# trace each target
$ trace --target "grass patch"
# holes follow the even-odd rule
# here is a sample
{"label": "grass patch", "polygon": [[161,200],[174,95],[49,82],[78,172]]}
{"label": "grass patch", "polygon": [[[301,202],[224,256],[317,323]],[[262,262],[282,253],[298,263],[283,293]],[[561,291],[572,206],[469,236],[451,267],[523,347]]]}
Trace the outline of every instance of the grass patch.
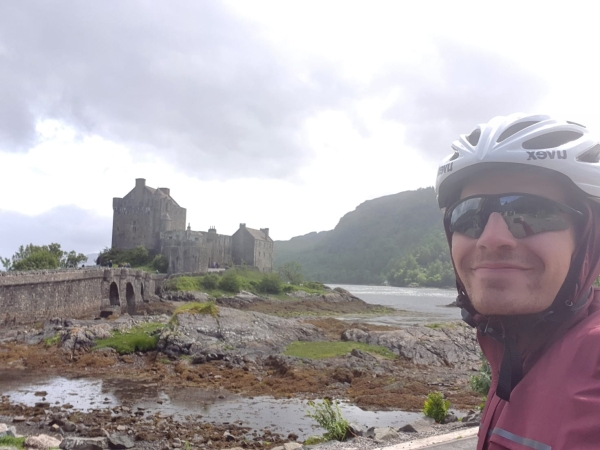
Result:
{"label": "grass patch", "polygon": [[59,335],[58,333],[53,336],[45,339],[44,340],[45,347],[49,347],[56,346],[60,340],[60,333]]}
{"label": "grass patch", "polygon": [[158,342],[159,336],[155,332],[160,329],[164,328],[164,324],[156,323],[147,323],[133,328],[126,332],[115,331],[110,338],[98,340],[94,349],[107,348],[113,348],[120,354],[129,354],[138,351],[144,352],[154,350]]}
{"label": "grass patch", "polygon": [[397,358],[395,354],[385,347],[355,342],[324,342],[326,341],[312,342],[296,341],[287,346],[284,355],[301,358],[316,359],[323,359],[336,357],[345,355],[355,349],[382,356],[388,359],[392,359]]}
{"label": "grass patch", "polygon": [[26,437],[21,437],[17,438],[9,436],[2,436],[4,437],[0,437],[0,447],[6,446],[7,447],[25,448],[24,443],[26,439]]}
{"label": "grass patch", "polygon": [[322,436],[311,436],[304,441],[304,445],[314,445],[324,443],[329,441],[328,437]]}
{"label": "grass patch", "polygon": [[163,286],[164,289],[170,291],[201,291],[201,277],[181,276],[182,277],[177,277],[166,280]]}
{"label": "grass patch", "polygon": [[210,315],[214,317],[218,316],[219,309],[214,302],[190,302],[182,305],[176,308],[169,322],[169,326],[177,323],[177,316],[182,313],[193,314],[199,314]]}

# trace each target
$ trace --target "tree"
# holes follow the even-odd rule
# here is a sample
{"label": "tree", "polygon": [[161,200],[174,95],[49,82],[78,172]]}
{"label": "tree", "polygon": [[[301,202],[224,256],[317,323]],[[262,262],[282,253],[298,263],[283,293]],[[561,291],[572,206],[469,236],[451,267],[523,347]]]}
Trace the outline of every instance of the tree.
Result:
{"label": "tree", "polygon": [[304,280],[303,271],[301,264],[296,261],[291,261],[286,263],[278,269],[279,276],[284,280],[288,281],[292,284],[298,285]]}
{"label": "tree", "polygon": [[31,244],[24,246],[20,246],[11,259],[5,258],[0,258],[2,265],[8,270],[18,271],[50,269],[76,267],[88,258],[84,254],[73,251],[67,252],[62,250],[60,244],[52,243],[48,245],[38,246]]}

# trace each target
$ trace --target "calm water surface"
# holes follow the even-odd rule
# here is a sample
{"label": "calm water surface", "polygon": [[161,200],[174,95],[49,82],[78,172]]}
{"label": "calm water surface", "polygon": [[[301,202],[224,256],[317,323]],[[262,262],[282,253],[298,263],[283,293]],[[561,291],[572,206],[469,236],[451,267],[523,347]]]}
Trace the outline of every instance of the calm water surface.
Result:
{"label": "calm water surface", "polygon": [[[340,287],[347,290],[364,301],[371,304],[378,304],[392,307],[401,311],[399,315],[360,318],[360,321],[365,322],[401,326],[423,323],[434,323],[461,320],[460,311],[457,307],[448,307],[456,298],[456,289],[394,287],[386,286],[344,285],[331,284],[330,287]],[[339,317],[344,320],[355,320],[355,318]]]}

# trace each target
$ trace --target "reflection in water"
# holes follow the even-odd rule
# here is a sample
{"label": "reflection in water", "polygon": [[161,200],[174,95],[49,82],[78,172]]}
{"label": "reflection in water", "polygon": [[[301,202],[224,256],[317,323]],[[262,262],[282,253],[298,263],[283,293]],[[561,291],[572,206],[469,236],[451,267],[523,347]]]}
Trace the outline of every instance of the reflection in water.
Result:
{"label": "reflection in water", "polygon": [[[11,402],[32,406],[42,398],[34,394],[39,391],[46,391],[45,401],[58,405],[71,404],[74,410],[89,411],[96,409],[112,408],[119,405],[144,408],[148,414],[152,415],[158,412],[162,415],[182,419],[188,416],[194,416],[204,421],[223,423],[232,422],[255,429],[268,428],[272,431],[285,435],[294,432],[303,440],[310,435],[322,433],[312,419],[305,416],[308,409],[307,402],[295,399],[276,399],[269,397],[246,398],[221,390],[208,390],[186,387],[163,387],[156,384],[144,384],[121,379],[73,378],[72,379],[7,370],[0,372],[0,392],[10,396]],[[364,411],[354,405],[340,404],[342,413],[349,421],[368,426],[389,426],[400,427],[418,418],[422,414],[399,411],[388,411],[382,412]]]}

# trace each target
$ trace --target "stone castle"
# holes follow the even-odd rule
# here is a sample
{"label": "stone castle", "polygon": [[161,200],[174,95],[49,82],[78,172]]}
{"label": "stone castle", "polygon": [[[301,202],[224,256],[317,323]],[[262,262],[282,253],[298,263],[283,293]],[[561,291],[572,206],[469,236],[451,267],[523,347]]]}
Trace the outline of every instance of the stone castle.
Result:
{"label": "stone castle", "polygon": [[273,241],[269,236],[269,228],[264,228],[259,230],[248,228],[243,222],[235,233],[231,236],[217,234],[216,228],[212,227],[207,231],[192,231],[189,224],[186,229],[186,209],[181,207],[170,195],[170,188],[152,188],[146,185],[146,179],[138,178],[134,188],[124,198],[113,198],[113,215],[112,248],[129,249],[142,246],[149,250],[163,255],[169,260],[168,273],[191,273],[206,272],[209,267],[241,265],[252,266],[263,272],[271,272],[273,259]]}

